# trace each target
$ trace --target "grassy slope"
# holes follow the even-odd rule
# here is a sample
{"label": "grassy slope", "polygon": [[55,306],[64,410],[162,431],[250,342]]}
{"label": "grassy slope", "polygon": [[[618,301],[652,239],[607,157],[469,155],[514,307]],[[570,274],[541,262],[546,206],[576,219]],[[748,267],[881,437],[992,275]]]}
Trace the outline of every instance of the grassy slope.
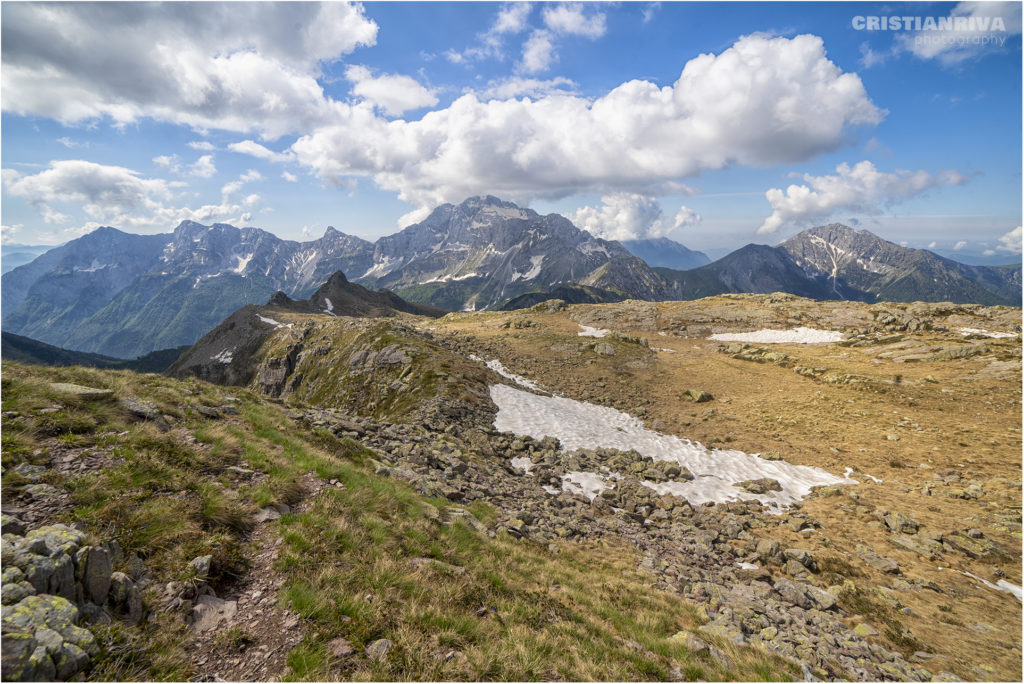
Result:
{"label": "grassy slope", "polygon": [[[3,410],[22,414],[3,423],[3,467],[44,458],[38,448],[98,447],[111,450],[108,467],[67,479],[50,470],[46,481],[69,492],[75,508],[60,518],[79,521],[145,558],[157,588],[171,580],[187,580],[187,560],[204,553],[214,554],[213,583],[222,597],[248,568],[253,512],[270,503],[293,503],[302,496],[301,477],[310,472],[345,486],[323,490],[301,514],[288,514],[271,526],[285,540],[276,567],[285,580],[279,599],[303,616],[308,636],[288,657],[292,679],[426,680],[537,679],[602,680],[666,679],[674,666],[688,679],[785,679],[796,673],[792,666],[765,652],[718,643],[732,665],[694,654],[669,636],[700,625],[694,608],[676,596],[652,588],[629,550],[569,544],[553,549],[499,535],[491,537],[463,523],[447,500],[427,500],[400,483],[373,475],[372,453],[356,442],[293,423],[279,406],[245,391],[122,371],[3,364]],[[190,637],[179,614],[158,612],[152,621],[137,630],[114,625],[97,634],[107,647],[89,679],[190,679],[203,673],[191,664]],[[114,398],[86,400],[55,393],[48,383],[59,381],[113,389],[116,397],[133,396],[155,402],[173,423],[169,432],[131,421]],[[349,639],[359,654],[341,662],[328,656],[325,642],[339,635]],[[393,640],[394,648],[382,663],[361,656],[361,647],[378,637]],[[207,419],[190,407],[224,405],[233,396],[239,413],[222,420]],[[239,483],[226,468],[237,464],[268,474],[259,484]],[[12,500],[22,482],[12,474],[4,478],[4,501]],[[466,570],[462,573],[441,565],[412,565],[413,558],[432,558]],[[485,525],[492,514],[486,505],[476,504],[471,511]],[[39,415],[38,410],[59,402],[63,410]],[[478,618],[476,609],[494,606],[490,614]],[[453,649],[465,657],[441,657]]]}

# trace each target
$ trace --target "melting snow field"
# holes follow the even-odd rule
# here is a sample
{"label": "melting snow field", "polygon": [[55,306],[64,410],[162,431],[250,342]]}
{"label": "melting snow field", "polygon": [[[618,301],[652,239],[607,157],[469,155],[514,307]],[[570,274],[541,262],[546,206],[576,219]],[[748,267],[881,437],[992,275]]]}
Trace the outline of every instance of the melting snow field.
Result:
{"label": "melting snow field", "polygon": [[789,330],[780,330],[764,329],[747,333],[721,333],[712,335],[707,339],[716,341],[731,342],[763,343],[767,344],[784,343],[807,344],[837,342],[843,340],[843,333],[800,327]]}
{"label": "melting snow field", "polygon": [[[836,484],[856,484],[854,480],[833,475],[820,468],[795,465],[782,461],[770,461],[736,450],[708,450],[698,443],[646,429],[641,421],[617,410],[561,397],[543,397],[502,384],[490,387],[491,398],[499,409],[494,424],[497,430],[540,439],[547,436],[558,438],[564,450],[608,448],[624,451],[632,449],[655,461],[671,461],[687,468],[696,476],[694,480],[659,483],[642,483],[660,494],[670,494],[684,498],[695,506],[710,501],[718,503],[737,499],[758,500],[778,511],[808,495],[813,487]],[[591,498],[610,486],[609,480],[617,479],[614,474],[578,473],[571,473],[563,479],[563,489],[584,494]],[[736,482],[770,477],[780,483],[782,491],[756,495],[735,487]]]}
{"label": "melting snow field", "polygon": [[1005,338],[1013,338],[1018,336],[1018,333],[996,332],[972,328],[959,328],[959,332],[964,336],[973,335],[978,335],[996,339]]}
{"label": "melting snow field", "polygon": [[594,337],[599,338],[607,336],[610,331],[605,329],[601,329],[581,324],[578,325],[581,329],[577,336],[588,337]]}
{"label": "melting snow field", "polygon": [[504,368],[500,361],[496,360],[485,361],[481,358],[471,353],[469,358],[474,361],[484,363],[487,367],[496,372],[500,375],[514,381],[521,386],[537,391],[545,391],[535,383]]}

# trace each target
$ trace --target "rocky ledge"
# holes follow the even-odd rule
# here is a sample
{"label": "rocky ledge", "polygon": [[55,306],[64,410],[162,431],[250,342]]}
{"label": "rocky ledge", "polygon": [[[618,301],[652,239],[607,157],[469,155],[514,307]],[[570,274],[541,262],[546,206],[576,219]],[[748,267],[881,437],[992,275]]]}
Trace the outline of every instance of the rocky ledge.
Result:
{"label": "rocky ledge", "polygon": [[50,525],[28,531],[18,518],[3,514],[2,579],[2,664],[4,681],[36,681],[67,680],[90,667],[99,647],[93,633],[80,625],[106,622],[116,618],[133,625],[138,624],[144,615],[140,587],[125,573],[112,570],[125,559],[117,541],[88,546],[86,534],[62,524]]}

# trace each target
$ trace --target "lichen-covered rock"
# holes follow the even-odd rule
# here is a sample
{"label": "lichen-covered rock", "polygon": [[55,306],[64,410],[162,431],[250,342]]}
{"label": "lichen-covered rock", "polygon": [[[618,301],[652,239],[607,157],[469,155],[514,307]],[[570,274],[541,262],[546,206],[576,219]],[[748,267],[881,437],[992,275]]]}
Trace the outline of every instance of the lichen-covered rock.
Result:
{"label": "lichen-covered rock", "polygon": [[85,555],[85,565],[81,572],[82,583],[87,599],[98,605],[103,604],[111,587],[111,561],[107,550],[101,547],[90,547]]}
{"label": "lichen-covered rock", "polygon": [[806,585],[783,578],[777,578],[774,583],[774,589],[785,601],[792,605],[805,609],[809,609],[813,607],[813,602],[807,594],[805,590]]}
{"label": "lichen-covered rock", "polygon": [[[0,661],[4,681],[46,681],[46,673],[39,671],[38,664],[39,658],[33,659],[39,645],[31,632],[9,632],[5,631],[2,637],[2,655]],[[52,668],[52,661],[46,658]],[[46,655],[43,648],[42,655]]]}
{"label": "lichen-covered rock", "polygon": [[189,564],[189,568],[193,573],[194,578],[200,581],[205,581],[210,575],[212,559],[212,555],[205,555],[193,559]]}
{"label": "lichen-covered rock", "polygon": [[25,486],[21,492],[28,495],[34,499],[47,499],[55,497],[60,494],[60,490],[46,483],[38,483]]}
{"label": "lichen-covered rock", "polygon": [[764,494],[770,491],[782,491],[782,486],[777,480],[770,478],[759,478],[761,479],[750,480],[736,483],[737,486],[748,492],[756,494]]}
{"label": "lichen-covered rock", "polygon": [[4,679],[11,681],[40,681],[69,678],[90,665],[90,656],[98,653],[98,645],[92,633],[76,625],[79,615],[77,608],[69,601],[59,596],[37,595],[27,597],[17,604],[3,607],[2,614]]}
{"label": "lichen-covered rock", "polygon": [[29,482],[39,482],[43,477],[47,469],[45,466],[22,462],[11,468],[11,472],[19,476]]}
{"label": "lichen-covered rock", "polygon": [[916,553],[926,558],[933,559],[938,556],[943,549],[943,545],[932,539],[926,538],[919,535],[895,534],[890,537],[890,542],[897,547]]}
{"label": "lichen-covered rock", "polygon": [[365,650],[367,657],[371,660],[380,662],[384,660],[393,645],[393,641],[386,639],[380,639],[372,642],[367,646]]}
{"label": "lichen-covered rock", "polygon": [[133,581],[126,574],[119,572],[113,572],[110,577],[108,600],[111,607],[118,616],[123,618],[128,624],[135,625],[142,620],[142,604],[141,593]]}
{"label": "lichen-covered rock", "polygon": [[23,535],[25,531],[25,523],[16,517],[5,513],[0,516],[0,520],[2,520],[2,527],[0,527],[1,534],[6,534]]}
{"label": "lichen-covered rock", "polygon": [[62,524],[55,524],[29,531],[25,536],[25,544],[30,545],[37,540],[41,540],[47,550],[47,555],[53,556],[59,553],[72,554],[85,542],[85,534],[75,529]]}
{"label": "lichen-covered rock", "polygon": [[999,557],[1008,555],[1001,548],[985,537],[973,538],[966,533],[958,532],[953,534],[944,535],[942,539],[942,548],[948,551],[957,551],[966,555],[973,559],[985,559],[993,557]]}
{"label": "lichen-covered rock", "polygon": [[9,605],[17,603],[28,596],[34,595],[36,592],[34,587],[26,581],[10,582],[4,581],[2,588],[2,605]]}
{"label": "lichen-covered rock", "polygon": [[121,399],[119,405],[126,411],[136,417],[145,420],[157,422],[163,422],[162,416],[157,406],[153,402],[147,401],[134,397],[126,397]]}

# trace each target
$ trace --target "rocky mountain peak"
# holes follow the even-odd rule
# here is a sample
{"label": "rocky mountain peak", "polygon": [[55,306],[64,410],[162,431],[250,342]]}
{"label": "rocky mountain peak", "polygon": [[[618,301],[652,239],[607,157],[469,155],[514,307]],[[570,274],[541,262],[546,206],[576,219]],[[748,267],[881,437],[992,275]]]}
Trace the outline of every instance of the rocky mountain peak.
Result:
{"label": "rocky mountain peak", "polygon": [[326,282],[320,289],[331,287],[338,287],[350,283],[342,271],[338,270],[331,275]]}
{"label": "rocky mountain peak", "polygon": [[186,238],[193,238],[200,234],[208,231],[209,227],[191,220],[184,220],[173,230],[173,234],[176,240],[180,240]]}

